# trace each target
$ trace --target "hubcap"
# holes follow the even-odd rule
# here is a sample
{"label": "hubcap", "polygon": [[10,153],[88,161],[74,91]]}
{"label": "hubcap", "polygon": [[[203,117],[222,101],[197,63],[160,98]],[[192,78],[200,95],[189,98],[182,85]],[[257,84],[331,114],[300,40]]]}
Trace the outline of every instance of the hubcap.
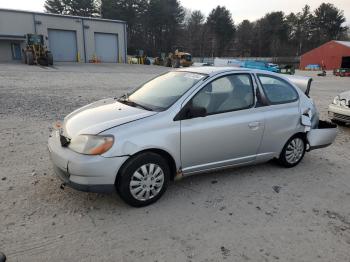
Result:
{"label": "hubcap", "polygon": [[288,163],[293,164],[297,163],[301,158],[303,154],[304,150],[304,143],[302,139],[300,138],[293,138],[295,139],[291,140],[287,147],[286,152],[286,159]]}
{"label": "hubcap", "polygon": [[162,188],[164,183],[164,173],[160,166],[156,164],[151,163],[143,165],[134,172],[131,178],[130,184],[129,188],[131,193],[134,198],[141,201],[145,201],[153,198],[158,195]]}

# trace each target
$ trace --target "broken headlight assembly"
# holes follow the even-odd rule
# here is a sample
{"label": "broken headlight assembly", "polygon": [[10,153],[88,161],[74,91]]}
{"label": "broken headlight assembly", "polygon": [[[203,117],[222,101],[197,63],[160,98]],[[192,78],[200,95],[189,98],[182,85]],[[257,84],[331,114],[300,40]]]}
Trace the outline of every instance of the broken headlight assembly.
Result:
{"label": "broken headlight assembly", "polygon": [[68,146],[70,149],[78,153],[89,155],[100,155],[108,151],[113,145],[114,141],[114,137],[111,135],[78,135],[71,140]]}

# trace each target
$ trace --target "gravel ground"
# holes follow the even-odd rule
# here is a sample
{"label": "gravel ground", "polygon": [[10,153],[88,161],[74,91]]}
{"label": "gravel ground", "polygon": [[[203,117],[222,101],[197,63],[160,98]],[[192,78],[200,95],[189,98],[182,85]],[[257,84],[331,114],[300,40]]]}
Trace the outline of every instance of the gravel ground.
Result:
{"label": "gravel ground", "polygon": [[[340,127],[336,142],[330,147],[308,153],[300,165],[291,169],[284,169],[273,163],[234,169],[189,177],[172,184],[165,195],[154,205],[143,208],[132,208],[123,203],[116,194],[99,194],[79,192],[68,188],[60,189],[60,182],[55,176],[51,167],[46,146],[49,130],[53,122],[80,106],[101,98],[118,95],[168,69],[162,67],[127,65],[90,65],[60,64],[52,68],[37,67],[15,64],[0,64],[0,250],[6,254],[9,261],[260,261],[350,261],[350,127]],[[297,72],[315,76],[311,94],[318,106],[322,117],[326,118],[327,105],[339,91],[350,90],[350,78],[317,77],[315,73]]]}

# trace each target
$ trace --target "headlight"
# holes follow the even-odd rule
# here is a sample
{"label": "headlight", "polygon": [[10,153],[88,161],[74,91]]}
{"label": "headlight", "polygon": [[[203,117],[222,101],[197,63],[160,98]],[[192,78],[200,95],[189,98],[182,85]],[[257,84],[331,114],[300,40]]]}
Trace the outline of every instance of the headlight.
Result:
{"label": "headlight", "polygon": [[72,150],[78,153],[90,155],[99,155],[104,153],[108,151],[113,145],[114,141],[114,137],[110,135],[81,135],[74,137],[70,142],[70,143],[68,147]]}
{"label": "headlight", "polygon": [[333,104],[338,105],[339,105],[339,96],[336,96],[333,101]]}

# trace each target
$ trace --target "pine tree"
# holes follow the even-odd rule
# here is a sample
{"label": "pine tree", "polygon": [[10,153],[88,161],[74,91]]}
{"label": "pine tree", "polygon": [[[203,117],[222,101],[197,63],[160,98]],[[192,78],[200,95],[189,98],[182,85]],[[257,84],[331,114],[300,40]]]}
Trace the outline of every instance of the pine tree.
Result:
{"label": "pine tree", "polygon": [[323,43],[331,40],[335,40],[339,39],[343,36],[347,29],[347,27],[342,25],[347,21],[344,16],[344,12],[335,7],[333,4],[327,3],[322,3],[314,12],[313,20],[312,25],[314,32],[314,39],[319,43]]}
{"label": "pine tree", "polygon": [[210,31],[212,38],[212,51],[213,55],[217,56],[221,56],[228,49],[230,44],[234,37],[235,33],[235,27],[230,11],[224,7],[218,6],[212,10],[207,19],[206,23]]}
{"label": "pine tree", "polygon": [[46,0],[44,7],[48,13],[63,14],[73,15],[80,16],[85,16],[89,17],[98,15],[98,8],[96,3],[95,0]]}
{"label": "pine tree", "polygon": [[44,5],[45,11],[49,13],[60,14],[64,14],[65,8],[65,6],[62,0],[46,0]]}
{"label": "pine tree", "polygon": [[69,13],[70,15],[83,16],[90,17],[99,15],[98,14],[98,9],[95,0],[70,0],[68,3]]}

